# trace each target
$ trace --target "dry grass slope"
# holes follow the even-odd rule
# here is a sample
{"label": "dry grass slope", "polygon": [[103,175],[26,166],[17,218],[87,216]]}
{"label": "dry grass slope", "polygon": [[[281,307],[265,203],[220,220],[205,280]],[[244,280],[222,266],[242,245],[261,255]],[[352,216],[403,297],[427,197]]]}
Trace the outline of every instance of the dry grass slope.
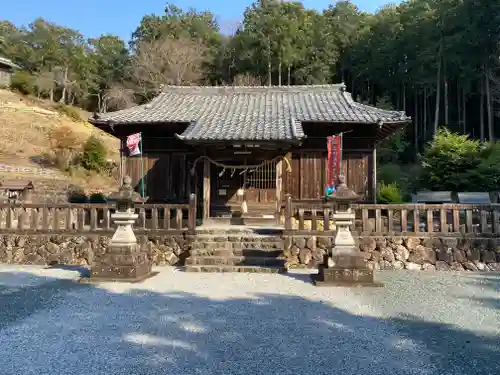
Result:
{"label": "dry grass slope", "polygon": [[[36,161],[43,155],[51,151],[48,135],[53,128],[68,127],[72,129],[82,145],[90,135],[95,135],[101,138],[108,149],[110,159],[119,160],[119,142],[116,138],[109,136],[85,121],[76,121],[56,111],[52,103],[34,98],[28,98],[6,90],[0,90],[0,164],[32,168],[40,168]],[[69,176],[55,169],[50,176],[56,179],[66,180],[87,190],[101,189],[105,191],[116,187],[116,180],[97,175],[87,175]],[[43,177],[27,172],[6,172],[0,171],[0,181],[17,177],[29,178],[35,181]],[[81,111],[82,120],[88,118],[89,114]]]}

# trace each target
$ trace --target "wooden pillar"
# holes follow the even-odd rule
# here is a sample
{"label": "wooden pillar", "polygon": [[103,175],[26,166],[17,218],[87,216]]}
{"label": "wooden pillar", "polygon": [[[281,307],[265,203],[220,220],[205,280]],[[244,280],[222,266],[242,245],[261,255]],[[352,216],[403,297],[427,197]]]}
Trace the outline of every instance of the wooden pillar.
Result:
{"label": "wooden pillar", "polygon": [[372,157],[372,168],[373,184],[372,189],[373,201],[375,205],[377,202],[377,156],[376,147],[374,147]]}
{"label": "wooden pillar", "polygon": [[119,176],[120,180],[119,181],[119,186],[123,185],[122,184],[125,172],[124,167],[125,158],[124,153],[124,140],[120,137],[120,157]]}
{"label": "wooden pillar", "polygon": [[276,166],[276,217],[278,221],[280,218],[281,209],[282,201],[282,178],[283,164],[283,160],[279,160]]}
{"label": "wooden pillar", "polygon": [[210,188],[211,188],[210,183],[211,185],[210,172],[210,161],[206,159],[204,159],[203,182],[203,218],[207,220],[210,216],[210,197],[211,193]]}

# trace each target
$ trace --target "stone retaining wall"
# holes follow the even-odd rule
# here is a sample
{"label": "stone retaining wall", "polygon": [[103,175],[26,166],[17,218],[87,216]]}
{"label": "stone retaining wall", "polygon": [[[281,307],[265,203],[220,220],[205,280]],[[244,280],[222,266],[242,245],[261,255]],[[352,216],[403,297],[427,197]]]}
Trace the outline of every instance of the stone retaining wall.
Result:
{"label": "stone retaining wall", "polygon": [[[376,269],[443,270],[500,271],[500,239],[477,238],[473,239],[455,238],[401,237],[367,237],[356,237],[360,250],[364,253],[370,267]],[[92,263],[94,254],[104,251],[110,239],[108,236],[88,235],[83,236],[69,235],[21,235],[8,234],[0,236],[0,263],[49,265],[50,264],[87,265]],[[141,236],[137,238],[155,265],[172,265],[181,263],[187,255],[193,241],[192,237],[182,235],[176,236]],[[322,261],[327,249],[331,247],[332,237],[297,237],[290,237],[283,255],[291,266],[315,267]]]}
{"label": "stone retaining wall", "polygon": [[[356,238],[359,248],[364,254],[370,268],[375,269],[443,270],[466,271],[500,271],[500,239],[477,238],[473,239],[458,238],[398,237],[371,237],[367,236]],[[314,267],[321,262],[327,249],[331,247],[332,237],[314,237],[293,237],[288,241],[288,245],[284,252],[289,264],[299,266]]]}
{"label": "stone retaining wall", "polygon": [[[88,235],[84,236],[70,235],[44,235],[0,235],[0,263],[46,265],[55,264],[78,265],[88,265],[92,263],[94,255],[103,252],[110,240],[109,236]],[[154,265],[173,265],[178,263],[189,250],[191,242],[187,236],[137,236],[139,242],[146,250]]]}

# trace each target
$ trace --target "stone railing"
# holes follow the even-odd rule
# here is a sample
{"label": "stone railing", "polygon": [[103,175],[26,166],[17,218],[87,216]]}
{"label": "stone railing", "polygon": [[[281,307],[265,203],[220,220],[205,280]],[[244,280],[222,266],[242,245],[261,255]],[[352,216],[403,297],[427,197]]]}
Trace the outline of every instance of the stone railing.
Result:
{"label": "stone railing", "polygon": [[[111,220],[111,215],[116,209],[115,204],[16,204],[2,203],[0,207],[0,233],[28,233],[32,232],[43,233],[90,233],[95,232],[99,233],[114,232],[114,227]],[[196,225],[196,196],[192,194],[187,204],[136,204],[135,209],[139,216],[137,222],[134,226],[134,230],[140,233],[155,231],[176,234],[184,232],[194,233]]]}
{"label": "stone railing", "polygon": [[[500,204],[477,205],[471,204],[352,204],[352,209],[356,215],[355,223],[351,228],[352,232],[359,235],[393,236],[391,235],[417,236],[421,234],[443,236],[467,236],[500,237]],[[284,209],[285,234],[292,235],[333,235],[335,228],[332,216],[335,211],[335,203],[325,202],[321,200],[294,200],[288,197]]]}

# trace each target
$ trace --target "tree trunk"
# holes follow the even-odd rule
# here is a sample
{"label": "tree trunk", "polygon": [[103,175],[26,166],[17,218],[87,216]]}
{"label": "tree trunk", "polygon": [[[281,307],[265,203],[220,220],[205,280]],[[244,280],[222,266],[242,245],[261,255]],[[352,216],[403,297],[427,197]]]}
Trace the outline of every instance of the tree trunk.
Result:
{"label": "tree trunk", "polygon": [[415,115],[414,122],[414,148],[417,153],[419,149],[418,144],[418,126],[419,122],[418,109],[418,93],[416,89],[414,91],[414,117]]}
{"label": "tree trunk", "polygon": [[66,103],[66,99],[68,82],[68,67],[65,67],[64,73],[63,84],[63,88],[61,97],[59,103],[63,104]]}
{"label": "tree trunk", "polygon": [[54,90],[52,87],[49,92],[50,102],[53,102],[54,100]]}
{"label": "tree trunk", "polygon": [[99,113],[103,113],[102,102],[102,97],[100,93],[98,93],[97,96],[98,101],[97,105],[99,112]]}
{"label": "tree trunk", "polygon": [[493,125],[493,121],[494,121],[493,117],[492,104],[490,86],[490,69],[489,66],[485,72],[486,75],[485,78],[486,103],[488,120],[488,131],[489,141],[493,142],[495,139]]}
{"label": "tree trunk", "polygon": [[465,89],[462,89],[462,117],[464,134],[466,133],[467,129],[466,111],[466,107],[467,101],[465,93]]}
{"label": "tree trunk", "polygon": [[462,112],[462,104],[461,89],[458,83],[457,84],[457,93],[456,97],[457,101],[457,111],[458,127],[459,131],[462,131],[463,133],[463,129]]}
{"label": "tree trunk", "polygon": [[483,77],[481,77],[480,82],[480,106],[479,110],[480,120],[479,118],[480,126],[480,137],[481,143],[485,141],[484,110],[484,84]]}
{"label": "tree trunk", "polygon": [[426,142],[427,138],[427,133],[428,117],[427,104],[428,100],[427,93],[427,89],[428,88],[424,87],[424,92],[423,119],[423,139],[424,143]]}
{"label": "tree trunk", "polygon": [[437,131],[439,123],[440,98],[441,92],[441,73],[442,57],[441,59],[442,51],[442,47],[441,45],[439,52],[437,69],[436,84],[436,93],[435,112],[434,121],[433,132],[433,136]]}
{"label": "tree trunk", "polygon": [[268,46],[267,44],[268,49],[267,53],[268,71],[268,86],[272,86],[272,72],[271,53],[270,36],[267,37],[268,41]]}
{"label": "tree trunk", "polygon": [[288,66],[287,79],[287,83],[289,87],[291,84],[291,67],[289,64]]}
{"label": "tree trunk", "polygon": [[279,58],[278,67],[278,86],[281,86],[282,84],[282,64],[281,57]]}
{"label": "tree trunk", "polygon": [[406,87],[404,82],[403,85],[403,90],[402,88],[403,92],[403,111],[407,112],[406,111]]}
{"label": "tree trunk", "polygon": [[445,77],[444,86],[444,100],[445,120],[445,124],[448,128],[449,122],[449,100],[448,83]]}
{"label": "tree trunk", "polygon": [[401,109],[401,93],[399,87],[397,87],[396,90],[396,109],[399,110]]}

